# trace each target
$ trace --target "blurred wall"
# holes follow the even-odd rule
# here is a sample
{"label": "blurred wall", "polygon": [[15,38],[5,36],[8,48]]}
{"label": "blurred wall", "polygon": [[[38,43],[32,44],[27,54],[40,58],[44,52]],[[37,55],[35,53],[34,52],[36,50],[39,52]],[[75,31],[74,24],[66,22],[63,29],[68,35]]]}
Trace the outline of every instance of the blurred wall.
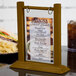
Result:
{"label": "blurred wall", "polygon": [[62,28],[62,32],[61,35],[62,33],[61,39],[62,37],[62,45],[67,45],[67,26],[68,20],[74,20],[72,19],[76,20],[76,0],[0,0],[0,26],[1,28],[5,28],[5,29],[10,31],[14,33],[17,33],[17,16],[16,11],[17,13],[16,8],[16,2],[19,1],[24,1],[25,3],[25,5],[38,6],[47,6],[48,7],[53,6],[54,3],[61,3],[62,5],[62,25],[61,30]]}

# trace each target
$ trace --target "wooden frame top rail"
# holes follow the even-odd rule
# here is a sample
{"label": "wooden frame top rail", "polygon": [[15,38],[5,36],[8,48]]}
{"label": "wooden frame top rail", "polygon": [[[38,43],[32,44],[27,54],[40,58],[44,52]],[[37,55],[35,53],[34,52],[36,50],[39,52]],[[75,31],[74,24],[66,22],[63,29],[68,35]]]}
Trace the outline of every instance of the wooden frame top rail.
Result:
{"label": "wooden frame top rail", "polygon": [[48,10],[48,9],[53,11],[55,9],[52,7],[43,7],[31,6],[25,6],[22,8],[27,9],[27,8],[30,9],[42,10]]}

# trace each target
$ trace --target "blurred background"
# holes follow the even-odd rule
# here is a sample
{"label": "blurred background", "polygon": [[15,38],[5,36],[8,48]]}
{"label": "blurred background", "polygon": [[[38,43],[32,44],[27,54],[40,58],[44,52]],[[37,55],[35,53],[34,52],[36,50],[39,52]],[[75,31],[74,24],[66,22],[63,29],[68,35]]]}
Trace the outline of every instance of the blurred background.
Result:
{"label": "blurred background", "polygon": [[[62,31],[61,32],[62,36],[61,37],[62,41],[62,45],[66,45],[67,47],[67,24],[69,20],[76,20],[76,0],[66,0],[68,1],[64,0],[0,0],[0,27],[10,31],[10,32],[18,34],[17,33],[17,17],[16,2],[19,1],[24,1],[26,6],[27,5],[31,6],[29,5],[34,6],[40,6],[44,7],[42,6],[48,7],[52,7],[54,3],[61,3],[62,5],[62,26],[61,27]],[[44,14],[47,12],[44,13],[43,11],[43,15],[47,16]]]}

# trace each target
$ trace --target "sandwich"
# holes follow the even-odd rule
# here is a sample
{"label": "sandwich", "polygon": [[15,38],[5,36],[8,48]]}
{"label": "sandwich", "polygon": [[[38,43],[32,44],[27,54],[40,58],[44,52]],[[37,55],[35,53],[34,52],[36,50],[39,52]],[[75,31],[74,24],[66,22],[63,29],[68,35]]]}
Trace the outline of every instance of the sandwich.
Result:
{"label": "sandwich", "polygon": [[18,40],[16,35],[3,29],[0,29],[0,54],[3,54],[14,53],[18,52],[17,44],[17,40]]}

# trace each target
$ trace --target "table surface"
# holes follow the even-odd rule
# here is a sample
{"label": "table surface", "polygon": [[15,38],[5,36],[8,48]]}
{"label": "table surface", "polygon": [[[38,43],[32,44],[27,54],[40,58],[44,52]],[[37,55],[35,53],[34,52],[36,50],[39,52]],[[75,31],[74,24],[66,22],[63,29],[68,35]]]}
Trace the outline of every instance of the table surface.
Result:
{"label": "table surface", "polygon": [[68,51],[67,47],[65,46],[63,46],[62,49],[62,65],[68,66],[71,70],[70,71],[66,73],[61,75],[49,73],[38,72],[36,71],[31,71],[20,69],[10,69],[10,65],[6,64],[0,64],[0,76],[76,76],[76,53],[74,52],[72,52]]}

